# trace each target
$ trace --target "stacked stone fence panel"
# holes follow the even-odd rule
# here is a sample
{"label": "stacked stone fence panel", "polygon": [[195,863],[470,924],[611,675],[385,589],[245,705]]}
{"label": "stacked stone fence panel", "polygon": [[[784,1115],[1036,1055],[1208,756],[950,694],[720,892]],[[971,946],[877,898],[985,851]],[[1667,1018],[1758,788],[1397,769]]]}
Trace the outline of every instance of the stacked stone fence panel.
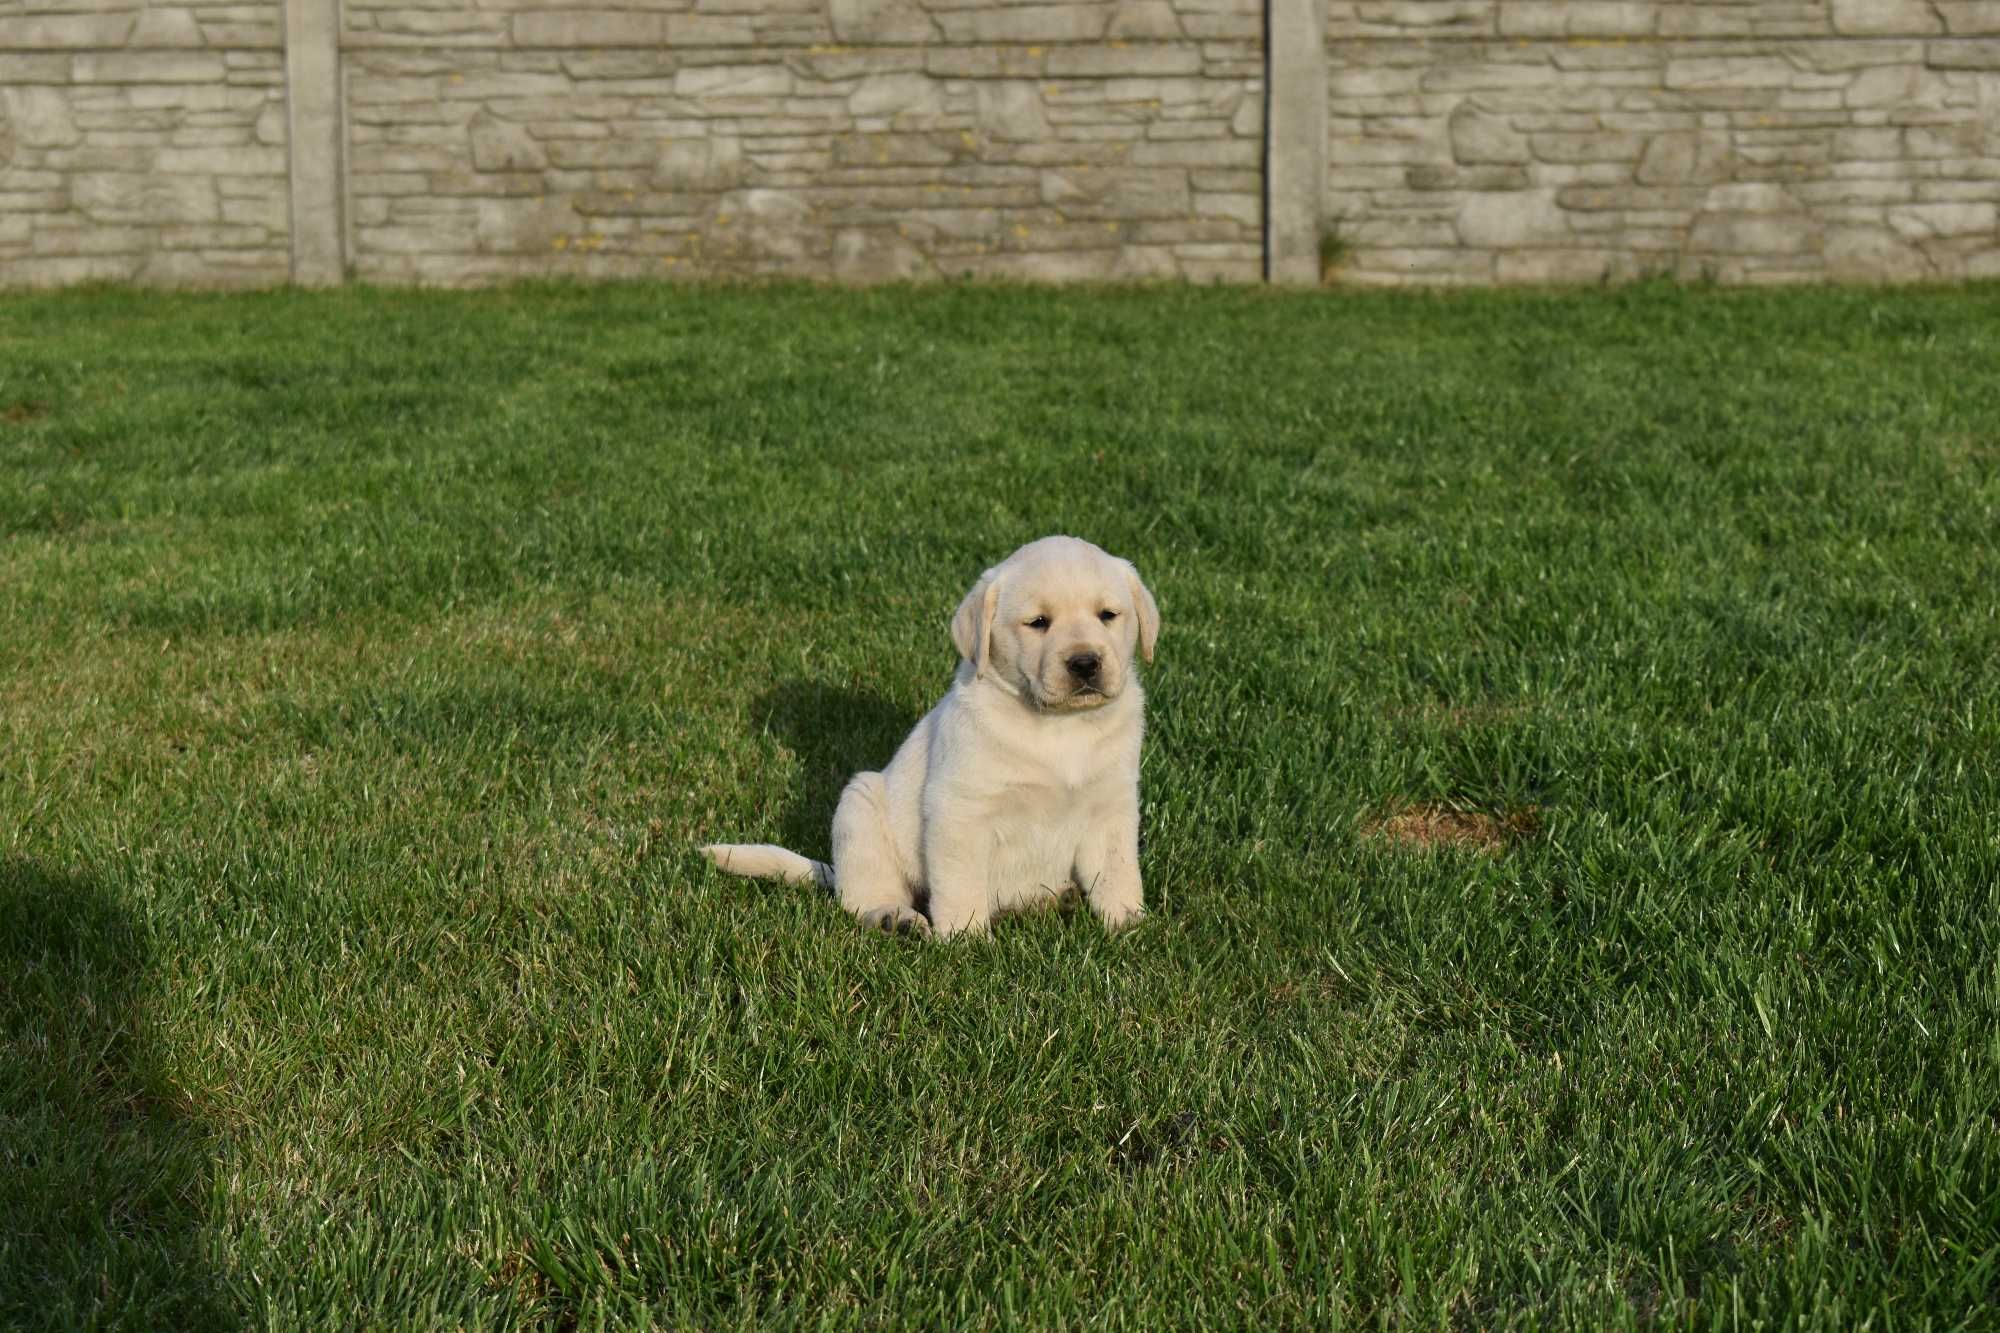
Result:
{"label": "stacked stone fence panel", "polygon": [[235,0],[0,0],[0,287],[104,279],[193,286],[357,279],[458,285],[553,274],[592,277],[781,275],[849,281],[959,277],[1434,284],[1617,280],[1654,273],[1742,282],[2000,277],[2000,0]]}
{"label": "stacked stone fence panel", "polygon": [[277,0],[222,4],[147,4],[129,0],[0,0],[0,284],[111,280],[183,285],[232,285],[281,283],[289,274],[289,208],[281,38]]}
{"label": "stacked stone fence panel", "polygon": [[1261,274],[1262,32],[1258,0],[1164,0],[1031,5],[884,4],[877,0],[628,0],[624,8],[512,3],[474,9],[349,0],[345,27],[351,264],[361,278],[471,282],[537,272],[598,276],[775,274],[855,280],[937,277],[1256,279]]}
{"label": "stacked stone fence panel", "polygon": [[1336,3],[1327,10],[1328,132],[1325,217],[1344,250],[1339,280],[1376,284],[1618,280],[1655,273],[1747,283],[1811,280],[1941,280],[2000,275],[2000,3],[1983,0],[1841,0],[1789,3],[1443,0]]}

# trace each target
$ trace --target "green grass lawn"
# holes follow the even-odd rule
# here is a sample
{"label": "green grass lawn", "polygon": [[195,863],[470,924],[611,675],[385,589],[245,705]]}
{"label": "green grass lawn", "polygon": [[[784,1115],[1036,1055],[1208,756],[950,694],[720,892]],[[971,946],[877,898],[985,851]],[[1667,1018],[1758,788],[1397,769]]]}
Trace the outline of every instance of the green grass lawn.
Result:
{"label": "green grass lawn", "polygon": [[[1159,291],[700,289],[644,287],[191,296],[102,291],[0,299],[0,1325],[796,1325],[1993,1327],[2000,1266],[2000,288],[1759,294],[1675,288],[1443,297]],[[1113,940],[1083,911],[1003,923],[991,942],[930,945],[868,935],[812,892],[721,877],[692,853],[702,839],[777,840],[819,857],[844,776],[880,764],[950,677],[949,613],[974,575],[1020,542],[1060,530],[1136,560],[1164,610],[1144,768],[1148,924]],[[1395,837],[1486,822],[1506,834],[1497,851]]]}

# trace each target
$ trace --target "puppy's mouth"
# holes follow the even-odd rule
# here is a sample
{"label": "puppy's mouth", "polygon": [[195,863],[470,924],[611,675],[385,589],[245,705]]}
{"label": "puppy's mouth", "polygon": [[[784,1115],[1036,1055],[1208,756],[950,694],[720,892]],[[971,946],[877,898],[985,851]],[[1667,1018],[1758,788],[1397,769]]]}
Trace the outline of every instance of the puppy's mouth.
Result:
{"label": "puppy's mouth", "polygon": [[1043,709],[1050,711],[1083,711],[1103,706],[1117,697],[1096,685],[1080,684],[1059,695],[1040,694],[1038,701]]}

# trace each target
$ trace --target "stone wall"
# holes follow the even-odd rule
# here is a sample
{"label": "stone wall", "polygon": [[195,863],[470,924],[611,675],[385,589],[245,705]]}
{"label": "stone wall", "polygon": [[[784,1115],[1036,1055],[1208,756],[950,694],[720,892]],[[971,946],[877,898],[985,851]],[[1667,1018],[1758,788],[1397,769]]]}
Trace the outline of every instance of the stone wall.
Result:
{"label": "stone wall", "polygon": [[146,5],[135,0],[0,0],[0,283],[56,284],[97,279],[200,285],[265,284],[284,281],[290,271],[286,133],[278,1]]}
{"label": "stone wall", "polygon": [[550,274],[594,276],[779,274],[858,281],[959,276],[1456,284],[1630,277],[1655,271],[1741,282],[2000,276],[2000,0],[237,0],[0,0],[0,286],[102,278],[183,284],[341,281],[468,283]]}
{"label": "stone wall", "polygon": [[1261,26],[1258,0],[1166,0],[1020,5],[954,0],[603,0],[592,10],[534,0],[442,8],[400,0],[349,0],[346,10],[352,269],[366,279],[460,282],[542,271],[601,276],[767,273],[860,280],[966,275],[1052,278],[1175,277],[1255,280],[1261,272]]}
{"label": "stone wall", "polygon": [[1336,278],[1365,284],[1615,280],[1657,272],[1735,282],[2000,276],[2000,3],[1995,0],[1577,0],[1397,0],[1391,3],[1333,1],[1326,14],[1328,136],[1324,207],[1343,248]]}

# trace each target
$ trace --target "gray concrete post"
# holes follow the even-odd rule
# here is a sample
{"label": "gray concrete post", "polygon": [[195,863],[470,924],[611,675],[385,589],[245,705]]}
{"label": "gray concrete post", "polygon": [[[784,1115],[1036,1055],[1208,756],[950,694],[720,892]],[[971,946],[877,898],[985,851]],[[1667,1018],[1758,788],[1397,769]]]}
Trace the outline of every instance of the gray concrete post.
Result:
{"label": "gray concrete post", "polygon": [[1272,283],[1315,286],[1321,279],[1319,250],[1326,163],[1328,65],[1324,43],[1324,0],[1267,0],[1266,23],[1267,99],[1265,181],[1265,276]]}
{"label": "gray concrete post", "polygon": [[310,286],[337,285],[345,276],[343,112],[340,59],[341,0],[284,0],[284,28],[290,196],[291,273],[294,283]]}

